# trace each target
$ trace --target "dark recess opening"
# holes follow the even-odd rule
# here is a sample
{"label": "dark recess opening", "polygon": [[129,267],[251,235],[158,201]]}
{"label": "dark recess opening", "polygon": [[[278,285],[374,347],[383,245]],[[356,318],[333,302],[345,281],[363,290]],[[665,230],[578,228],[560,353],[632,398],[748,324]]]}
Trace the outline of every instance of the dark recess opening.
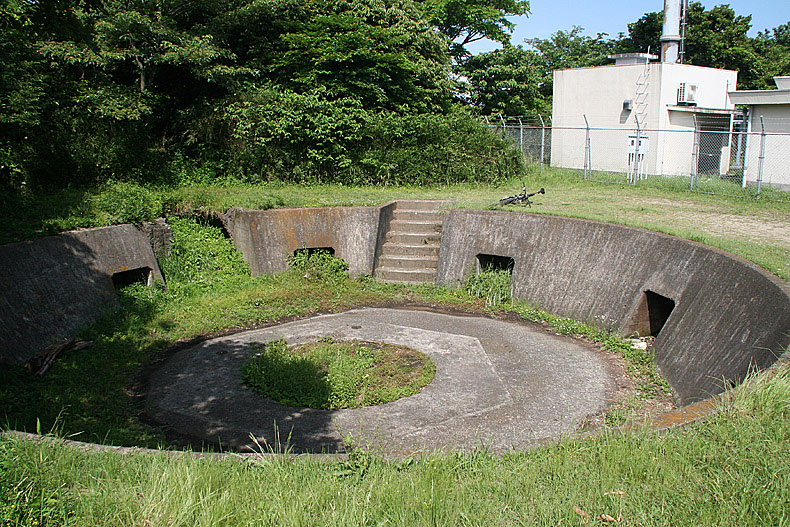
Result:
{"label": "dark recess opening", "polygon": [[674,300],[649,290],[646,290],[626,332],[629,333],[635,333],[640,336],[657,336],[668,319],[675,306]]}
{"label": "dark recess opening", "polygon": [[140,267],[142,268],[132,269],[115,273],[112,276],[112,281],[116,291],[135,283],[139,283],[148,284],[149,279],[152,269],[148,267]]}
{"label": "dark recess opening", "polygon": [[506,270],[512,274],[515,262],[513,258],[504,256],[485,254],[478,254],[477,257],[478,267],[478,271],[483,270],[496,270],[494,271]]}
{"label": "dark recess opening", "polygon": [[299,255],[305,254],[308,256],[321,252],[328,253],[333,256],[335,255],[335,249],[331,247],[312,247],[310,248],[301,248],[294,251],[294,256]]}

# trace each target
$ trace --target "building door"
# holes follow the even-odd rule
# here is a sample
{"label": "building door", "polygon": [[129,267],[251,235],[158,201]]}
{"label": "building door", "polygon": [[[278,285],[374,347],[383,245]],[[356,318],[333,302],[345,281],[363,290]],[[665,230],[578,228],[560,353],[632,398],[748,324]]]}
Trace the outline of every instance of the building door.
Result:
{"label": "building door", "polygon": [[730,115],[695,115],[696,128],[698,135],[697,166],[697,175],[720,176],[727,171],[722,166],[722,155],[725,147],[729,147]]}

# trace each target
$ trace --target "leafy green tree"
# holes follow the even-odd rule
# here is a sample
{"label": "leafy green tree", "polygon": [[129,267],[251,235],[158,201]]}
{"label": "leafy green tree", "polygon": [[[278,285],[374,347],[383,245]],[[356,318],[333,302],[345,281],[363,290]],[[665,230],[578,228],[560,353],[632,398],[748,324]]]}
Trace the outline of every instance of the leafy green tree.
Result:
{"label": "leafy green tree", "polygon": [[616,51],[617,47],[616,41],[609,39],[606,34],[600,33],[593,37],[582,34],[583,28],[575,26],[569,31],[557,31],[547,39],[529,39],[525,42],[534,49],[535,55],[535,65],[539,79],[539,90],[545,100],[550,100],[553,90],[553,70],[563,69],[598,66],[610,63],[608,56]]}
{"label": "leafy green tree", "polygon": [[756,73],[757,79],[755,84],[764,89],[771,89],[775,87],[773,77],[790,75],[790,21],[773,29],[773,31],[767,30],[759,32],[753,43],[756,54],[760,57],[759,64],[760,68]]}
{"label": "leafy green tree", "polygon": [[305,23],[282,36],[284,51],[273,58],[265,73],[278,85],[300,93],[320,90],[326,97],[336,100],[347,97],[360,102],[364,108],[411,113],[440,110],[449,99],[449,65],[442,40],[422,18],[411,1],[329,0]]}
{"label": "leafy green tree", "polygon": [[528,51],[519,46],[505,46],[504,48],[470,57],[460,70],[467,80],[469,87],[469,100],[484,115],[500,114],[517,116],[535,112],[542,113],[550,113],[550,107],[540,89],[540,84],[545,80],[541,74],[542,70],[538,67],[539,55],[533,51]]}
{"label": "leafy green tree", "polygon": [[463,63],[470,55],[466,48],[468,44],[485,38],[503,44],[510,44],[510,35],[516,25],[506,17],[529,14],[530,6],[528,0],[422,0],[422,5],[427,19],[434,26],[448,39],[450,53],[456,63]]}
{"label": "leafy green tree", "polygon": [[[738,85],[742,89],[752,89],[764,87],[765,83],[760,80],[760,71],[765,68],[762,57],[756,52],[753,39],[747,34],[751,27],[751,15],[738,16],[729,5],[720,5],[708,10],[699,2],[692,2],[688,5],[684,63],[739,71]],[[629,35],[621,40],[619,44],[620,52],[644,52],[649,50],[660,55],[660,37],[662,33],[663,14],[659,12],[647,13],[636,22],[629,24]]]}

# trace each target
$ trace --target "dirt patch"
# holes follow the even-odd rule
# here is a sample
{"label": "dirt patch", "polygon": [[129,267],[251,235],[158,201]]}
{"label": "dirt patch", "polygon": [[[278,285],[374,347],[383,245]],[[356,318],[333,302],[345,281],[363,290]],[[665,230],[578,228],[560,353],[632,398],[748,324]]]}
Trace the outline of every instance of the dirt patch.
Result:
{"label": "dirt patch", "polygon": [[622,212],[626,215],[636,214],[639,220],[645,222],[660,221],[666,226],[668,211],[671,211],[672,220],[671,225],[676,228],[700,231],[711,236],[745,240],[755,243],[765,243],[790,248],[790,214],[777,211],[766,211],[758,215],[750,214],[740,214],[721,210],[720,205],[702,206],[698,202],[651,197],[647,198],[622,198]]}

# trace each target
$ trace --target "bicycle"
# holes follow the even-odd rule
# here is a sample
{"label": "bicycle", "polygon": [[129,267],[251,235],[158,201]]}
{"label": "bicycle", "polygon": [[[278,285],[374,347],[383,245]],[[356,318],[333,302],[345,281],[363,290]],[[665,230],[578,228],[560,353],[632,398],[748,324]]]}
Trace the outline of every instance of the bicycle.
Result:
{"label": "bicycle", "polygon": [[538,194],[545,194],[545,189],[541,187],[538,191],[528,194],[526,192],[526,185],[524,185],[522,189],[522,193],[502,198],[497,202],[490,205],[491,206],[503,206],[513,204],[518,204],[531,207],[532,202],[529,198]]}

